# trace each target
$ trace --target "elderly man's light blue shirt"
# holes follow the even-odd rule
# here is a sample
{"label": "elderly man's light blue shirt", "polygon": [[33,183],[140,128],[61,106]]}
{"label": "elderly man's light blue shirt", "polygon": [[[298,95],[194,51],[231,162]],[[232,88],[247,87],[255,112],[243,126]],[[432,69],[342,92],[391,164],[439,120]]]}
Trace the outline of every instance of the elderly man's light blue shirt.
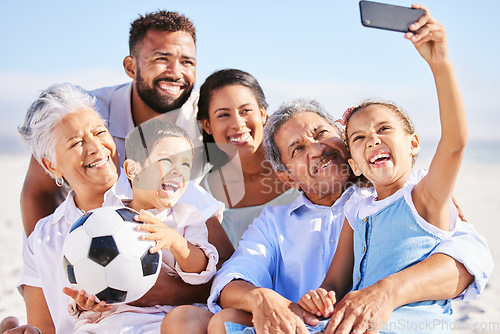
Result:
{"label": "elderly man's light blue shirt", "polygon": [[221,290],[231,281],[235,279],[242,279],[256,286],[272,289],[286,298],[295,302],[305,293],[314,288],[319,287],[325,277],[335,252],[344,218],[343,206],[354,190],[348,188],[332,207],[315,205],[303,194],[290,204],[265,208],[259,217],[255,219],[243,236],[235,253],[220,269],[212,286],[211,294],[208,301],[209,309],[213,312],[220,310],[217,303]]}

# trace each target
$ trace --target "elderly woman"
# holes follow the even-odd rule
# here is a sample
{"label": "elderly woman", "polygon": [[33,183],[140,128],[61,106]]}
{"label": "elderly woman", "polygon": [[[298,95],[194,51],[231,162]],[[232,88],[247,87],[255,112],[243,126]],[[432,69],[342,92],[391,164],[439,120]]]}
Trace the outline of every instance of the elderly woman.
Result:
{"label": "elderly woman", "polygon": [[43,333],[71,333],[75,322],[68,312],[68,297],[61,292],[68,283],[61,264],[63,242],[72,224],[87,211],[104,205],[121,205],[116,184],[119,177],[118,157],[115,145],[101,117],[96,111],[95,99],[80,88],[69,84],[57,84],[44,91],[28,110],[24,123],[19,130],[25,142],[38,161],[60,187],[67,183],[71,189],[65,200],[53,214],[39,221],[34,231],[25,242],[23,253],[24,265],[19,288],[25,299],[28,324],[35,327],[27,327],[24,333],[36,333],[38,328]]}

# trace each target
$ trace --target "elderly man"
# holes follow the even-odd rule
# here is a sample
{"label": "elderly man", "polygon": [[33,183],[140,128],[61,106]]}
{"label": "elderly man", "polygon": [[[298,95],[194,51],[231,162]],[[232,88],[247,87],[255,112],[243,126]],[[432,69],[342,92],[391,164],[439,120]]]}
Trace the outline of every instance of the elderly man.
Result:
{"label": "elderly man", "polygon": [[[317,102],[298,100],[283,106],[269,117],[265,130],[265,143],[267,156],[281,180],[302,191],[303,195],[289,205],[266,208],[244,234],[234,255],[222,267],[215,279],[209,300],[209,307],[214,311],[219,310],[218,302],[224,309],[213,317],[209,326],[209,333],[224,333],[224,322],[228,321],[255,327],[256,333],[308,333],[305,323],[316,326],[318,319],[300,308],[296,303],[303,294],[320,286],[333,258],[344,218],[343,207],[353,192],[348,168],[346,147],[333,121]],[[476,296],[483,290],[492,266],[491,256],[483,239],[465,222],[456,227],[454,238],[440,244],[429,258],[411,267],[390,276],[367,288],[349,293],[337,305],[333,320],[341,324],[336,328],[342,333],[350,333],[354,324],[361,321],[386,322],[396,307],[418,301],[471,297]]]}

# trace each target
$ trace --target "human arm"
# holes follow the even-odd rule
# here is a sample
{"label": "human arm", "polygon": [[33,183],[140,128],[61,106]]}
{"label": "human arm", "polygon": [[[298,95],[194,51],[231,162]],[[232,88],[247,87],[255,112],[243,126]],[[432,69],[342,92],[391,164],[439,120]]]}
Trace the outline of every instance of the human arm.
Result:
{"label": "human arm", "polygon": [[222,264],[228,260],[234,252],[235,250],[221,224],[218,218],[212,215],[206,222],[208,233],[208,242],[216,248],[218,252],[219,258],[217,265],[217,269],[221,268]]}
{"label": "human arm", "polygon": [[138,225],[136,229],[141,231],[150,232],[140,236],[142,240],[154,240],[157,244],[151,248],[150,252],[156,252],[163,248],[164,249],[170,250],[180,268],[185,272],[192,273],[201,273],[207,266],[208,260],[205,254],[201,249],[190,242],[182,235],[179,232],[165,224],[150,212],[140,209],[139,214],[133,219],[147,224]]}
{"label": "human arm", "polygon": [[[49,286],[48,281],[43,279],[44,275],[40,271],[41,268],[50,270],[50,263],[44,261],[41,259],[47,255],[45,245],[42,241],[53,236],[51,233],[47,234],[39,233],[48,222],[52,222],[52,217],[46,217],[37,223],[38,228],[28,237],[23,242],[23,248],[22,253],[23,263],[20,280],[17,287],[23,297],[26,309],[27,325],[36,327],[43,331],[47,330],[47,333],[55,333],[55,325],[51,316],[44,291],[42,287],[49,293],[54,290]],[[47,296],[49,300],[53,295]],[[42,267],[43,262],[46,266]]]}
{"label": "human arm", "polygon": [[163,264],[158,278],[154,286],[142,297],[140,299],[128,304],[141,307],[159,305],[183,305],[197,303],[205,303],[209,295],[211,285],[211,281],[207,283],[199,285],[194,285],[186,283],[179,277],[172,277],[167,273],[171,270],[164,264]]}
{"label": "human arm", "polygon": [[462,264],[470,274],[474,276],[474,281],[459,295],[454,298],[454,300],[468,300],[473,299],[480,295],[484,289],[493,270],[493,258],[488,246],[484,237],[475,230],[473,224],[458,220],[455,227],[452,232],[451,236],[442,240],[432,252],[431,254],[435,254],[439,253],[446,254]]}
{"label": "human arm", "polygon": [[[148,306],[160,304],[167,305],[181,305],[197,303],[206,303],[210,293],[210,289],[212,285],[212,279],[208,283],[195,285],[184,282],[182,278],[170,276],[167,272],[171,271],[166,264],[163,264],[158,278],[154,286],[142,298],[130,304],[136,306]],[[221,266],[225,260],[229,258],[234,250],[221,225],[216,217],[212,217],[206,222],[208,233],[208,241],[215,246],[219,254],[219,261],[217,266]],[[210,240],[219,240],[220,242],[213,242]]]}
{"label": "human arm", "polygon": [[[467,250],[474,249],[482,239],[478,234],[474,232],[470,224],[458,221],[453,233],[448,239],[443,239],[431,256],[424,260],[385,278],[370,286],[360,290],[350,292],[335,305],[335,312],[332,316],[326,333],[332,333],[335,329],[342,333],[349,333],[355,329],[363,332],[369,324],[378,323],[384,323],[388,321],[394,309],[405,304],[427,300],[442,300],[457,297],[470,283],[472,278],[465,266],[459,263],[465,259],[472,263],[467,265],[475,268],[477,257],[472,257],[467,253],[475,253]],[[354,194],[350,201],[345,205],[345,214],[351,221],[357,214],[357,198]],[[461,256],[457,252],[456,248],[462,248],[468,256]],[[483,257],[487,252],[482,251],[484,246],[478,254]],[[456,259],[441,253],[447,252],[452,256],[457,256]],[[469,240],[478,240],[474,244]],[[478,271],[477,275],[481,276],[482,272]],[[447,245],[440,246],[446,241]]]}
{"label": "human arm", "polygon": [[26,314],[28,325],[23,325],[9,330],[4,333],[8,334],[38,334],[41,332],[45,334],[52,334],[56,332],[43,292],[41,288],[25,285],[23,288],[24,298],[24,302],[26,306]]}
{"label": "human arm", "polygon": [[219,260],[217,266],[218,269],[226,260],[230,258],[234,251],[235,250],[221,224],[224,206],[224,204],[216,200],[213,196],[200,186],[190,181],[188,186],[185,192],[179,201],[179,203],[183,203],[191,205],[198,209],[206,220],[206,225],[208,232],[208,239],[209,243],[215,246],[219,255]]}
{"label": "human arm", "polygon": [[55,209],[55,195],[59,189],[52,178],[47,174],[43,168],[33,156],[30,161],[30,162],[21,193],[21,210],[24,229],[27,236],[29,236],[34,229],[36,224],[40,219],[53,213]]}
{"label": "human arm", "polygon": [[4,332],[4,334],[38,334],[41,332],[50,334],[55,333],[55,329],[42,289],[37,287],[23,285],[23,291],[26,309],[27,319],[27,325],[21,325]]}
{"label": "human arm", "polygon": [[[218,303],[225,307],[236,308],[246,312],[252,311],[247,307],[252,303],[265,303],[260,308],[256,307],[255,312],[252,316],[259,319],[259,328],[275,328],[285,322],[296,324],[298,314],[293,311],[299,312],[299,318],[306,314],[306,321],[311,321],[317,317],[308,314],[295,303],[291,303],[291,297],[283,298],[280,294],[287,297],[287,292],[296,296],[296,301],[300,296],[296,290],[301,288],[293,280],[283,275],[284,271],[281,251],[283,246],[279,244],[281,238],[288,238],[275,228],[280,224],[276,221],[283,219],[283,214],[287,209],[283,207],[264,208],[260,216],[254,220],[239,242],[239,246],[233,255],[222,267],[218,272],[212,286],[211,294],[208,300],[209,311],[215,312],[219,310]],[[232,289],[232,287],[243,287],[249,289],[258,288],[253,292],[258,300],[248,300],[254,297],[245,289]],[[313,286],[319,286],[323,277],[321,277]],[[276,309],[276,314],[269,310]],[[289,240],[290,245],[295,244]],[[302,276],[308,275],[305,272]]]}
{"label": "human arm", "polygon": [[[197,303],[206,303],[210,293],[210,289],[212,285],[212,280],[204,284],[194,285],[186,283],[179,277],[173,277],[168,274],[169,269],[164,263],[158,278],[154,286],[142,298],[130,304],[136,306],[150,306],[159,304],[168,305],[181,305]],[[219,261],[217,266],[221,266],[226,259],[229,259],[234,250],[219,221],[216,217],[211,217],[206,222],[208,233],[208,241],[215,246],[219,254]],[[217,240],[220,242],[214,242],[211,240]]]}
{"label": "human arm", "polygon": [[234,280],[225,286],[220,295],[220,303],[223,308],[234,308],[245,311],[251,314],[256,332],[260,334],[265,333],[309,333],[304,324],[317,325],[318,319],[298,306],[298,304],[292,302],[271,289],[257,287],[250,283],[242,280]]}
{"label": "human arm", "polygon": [[44,294],[42,289],[38,287],[34,287],[25,285],[23,289],[27,318],[27,324],[34,327],[38,328],[42,333],[47,334],[55,333],[55,328],[45,299]]}
{"label": "human arm", "polygon": [[420,5],[414,5],[413,8],[421,8],[427,11],[410,29],[415,30],[420,29],[417,34],[408,33],[404,36],[413,43],[420,54],[426,60],[430,67],[434,77],[438,97],[441,127],[441,137],[434,156],[430,165],[428,174],[418,183],[412,193],[413,202],[420,216],[430,223],[443,230],[449,230],[449,199],[453,190],[463,157],[467,140],[467,128],[465,108],[451,62],[448,55],[448,46],[444,27],[432,17],[426,8]]}
{"label": "human arm", "polygon": [[353,247],[353,230],[346,218],[342,227],[337,248],[334,256],[326,276],[320,288],[316,290],[312,290],[302,296],[298,303],[302,308],[311,313],[320,316],[329,317],[332,315],[336,301],[341,299],[350,289],[352,282],[352,274],[354,262]]}
{"label": "human arm", "polygon": [[[182,305],[206,302],[210,292],[211,281],[205,284],[197,285],[192,285],[185,282],[180,278],[171,276],[167,273],[171,270],[163,263],[159,276],[154,286],[143,296],[139,299],[128,304],[135,306],[144,307],[158,305]],[[103,301],[96,303],[94,299],[85,297],[85,293],[66,287],[62,291],[74,300],[80,309],[87,311],[102,312],[106,311],[110,309],[110,305],[106,305]]]}
{"label": "human arm", "polygon": [[412,266],[385,278],[370,286],[360,290],[349,292],[336,306],[325,334],[333,333],[340,334],[351,333],[354,329],[364,331],[369,323],[386,323],[395,309],[400,306],[415,302],[427,300],[443,300],[457,297],[472,281],[472,276],[463,265],[444,254],[433,254],[428,258]]}

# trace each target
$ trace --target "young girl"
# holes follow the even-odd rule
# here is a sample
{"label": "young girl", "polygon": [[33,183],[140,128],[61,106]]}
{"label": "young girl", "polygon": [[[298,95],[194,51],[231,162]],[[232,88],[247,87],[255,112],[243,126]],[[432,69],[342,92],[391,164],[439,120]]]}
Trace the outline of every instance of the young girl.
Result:
{"label": "young girl", "polygon": [[[345,139],[351,154],[349,163],[355,175],[364,175],[371,183],[373,190],[369,195],[359,189],[346,205],[345,213],[348,224],[344,224],[336,253],[329,271],[320,289],[304,294],[299,303],[303,308],[315,314],[328,317],[333,314],[335,302],[346,293],[351,284],[349,277],[352,273],[352,291],[362,289],[427,257],[442,239],[447,237],[456,224],[457,212],[450,199],[463,156],[467,137],[465,109],[449,57],[444,28],[427,13],[419,20],[418,25],[425,24],[417,35],[407,33],[404,37],[411,40],[421,55],[429,64],[434,77],[439,101],[442,136],[428,171],[412,171],[413,161],[420,148],[420,143],[407,116],[395,104],[378,102],[367,102],[349,110],[344,114],[345,128]],[[384,328],[401,332],[413,331],[425,332],[422,322],[437,321],[431,330],[446,331],[446,321],[450,320],[451,312],[450,301],[429,301],[410,304],[395,310],[388,323],[378,324],[369,322],[354,324],[354,332]]]}

